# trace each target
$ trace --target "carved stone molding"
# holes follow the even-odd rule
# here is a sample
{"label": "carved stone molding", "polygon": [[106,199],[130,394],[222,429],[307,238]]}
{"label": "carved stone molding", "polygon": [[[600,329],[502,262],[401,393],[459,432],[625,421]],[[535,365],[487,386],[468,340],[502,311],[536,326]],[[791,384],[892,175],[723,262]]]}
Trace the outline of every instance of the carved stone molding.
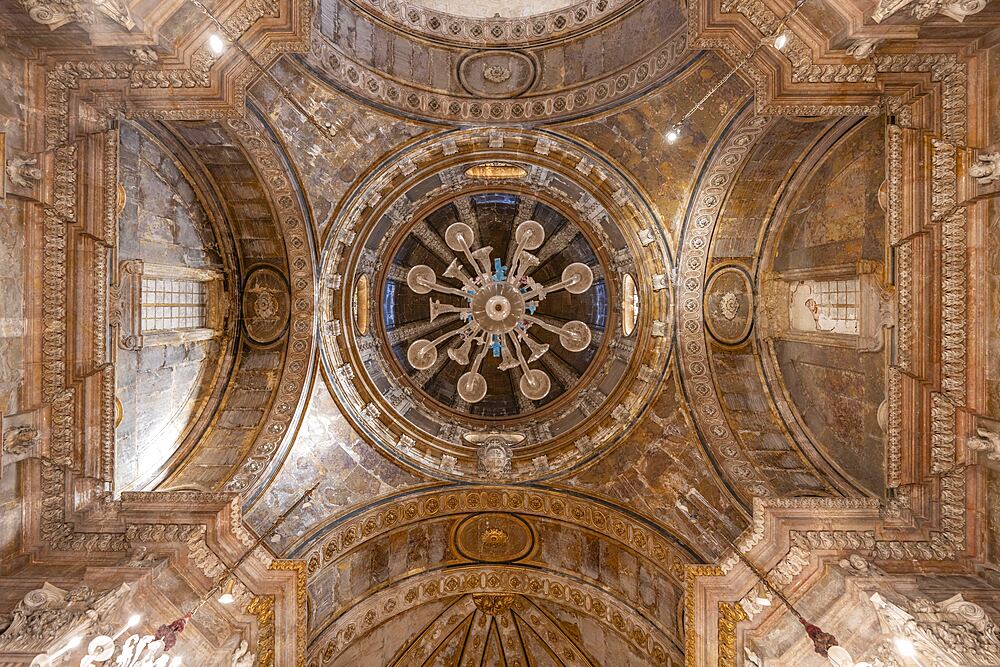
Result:
{"label": "carved stone molding", "polygon": [[692,562],[693,558],[681,541],[655,534],[650,527],[617,510],[580,499],[570,499],[556,490],[527,490],[516,487],[484,487],[452,489],[432,489],[395,500],[313,531],[317,538],[317,544],[303,555],[311,581],[319,577],[324,569],[334,567],[344,555],[360,547],[368,541],[427,519],[485,511],[503,511],[540,516],[585,527],[640,553],[658,566],[664,574],[679,581],[683,575],[683,564]]}
{"label": "carved stone molding", "polygon": [[711,457],[720,463],[727,476],[740,481],[738,487],[744,494],[742,500],[748,504],[753,496],[766,496],[771,494],[768,482],[753,466],[728,424],[712,377],[708,356],[708,341],[704,323],[706,315],[702,298],[705,288],[709,242],[725,196],[742,163],[749,155],[754,144],[769,125],[769,119],[745,112],[724,139],[712,162],[705,167],[706,177],[701,179],[702,188],[693,195],[688,226],[682,239],[678,262],[678,351],[682,380],[692,398],[692,416],[705,436],[705,445]]}
{"label": "carved stone molding", "polygon": [[62,646],[71,636],[109,632],[121,605],[131,590],[127,584],[101,592],[94,591],[88,586],[82,585],[67,591],[47,582],[40,587],[26,594],[14,609],[10,623],[0,636],[0,654],[9,653],[42,654],[54,646]]}
{"label": "carved stone molding", "polygon": [[306,61],[308,67],[350,94],[360,96],[379,106],[435,121],[484,124],[534,123],[584,115],[608,108],[655,87],[691,59],[687,46],[687,31],[682,27],[666,37],[659,48],[621,71],[578,85],[567,90],[542,94],[527,94],[509,99],[484,100],[440,91],[431,91],[387,76],[381,70],[356,60],[339,48],[318,29],[314,30],[313,44]]}
{"label": "carved stone molding", "polygon": [[578,1],[558,10],[526,17],[482,18],[455,15],[431,9],[420,3],[406,0],[350,0],[363,11],[375,15],[403,31],[423,35],[431,39],[473,46],[527,44],[565,38],[609,19],[636,5],[641,0],[588,0]]}
{"label": "carved stone molding", "polygon": [[401,581],[370,596],[338,616],[311,644],[309,666],[314,667],[329,664],[349,646],[388,619],[427,602],[461,594],[500,595],[520,595],[547,600],[583,613],[619,637],[654,665],[668,665],[680,658],[674,639],[645,616],[597,587],[559,574],[536,569],[509,565],[505,566],[468,566],[427,573]]}
{"label": "carved stone molding", "polygon": [[886,635],[910,639],[921,659],[934,665],[962,667],[984,667],[1000,664],[1000,630],[981,607],[975,603],[964,599],[961,593],[941,602],[936,603],[926,599],[903,599],[898,604],[875,592],[870,598]]}

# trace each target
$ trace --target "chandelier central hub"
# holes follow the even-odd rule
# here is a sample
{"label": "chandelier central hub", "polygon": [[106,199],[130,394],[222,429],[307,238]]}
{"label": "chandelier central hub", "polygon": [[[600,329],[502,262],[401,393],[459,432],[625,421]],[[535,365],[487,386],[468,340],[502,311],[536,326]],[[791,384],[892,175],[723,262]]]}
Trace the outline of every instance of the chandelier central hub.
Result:
{"label": "chandelier central hub", "polygon": [[536,221],[528,220],[518,224],[513,234],[514,248],[505,265],[503,257],[492,257],[493,248],[489,246],[476,249],[473,229],[461,221],[450,225],[445,232],[445,241],[448,247],[467,261],[464,265],[457,255],[442,274],[461,287],[439,283],[433,268],[423,264],[414,266],[407,273],[407,285],[416,294],[439,293],[460,302],[446,303],[432,297],[429,302],[430,322],[445,313],[457,314],[458,325],[433,339],[415,340],[407,350],[407,360],[417,370],[430,369],[438,360],[438,346],[457,338],[447,349],[448,358],[470,369],[458,378],[457,391],[462,400],[473,403],[483,400],[488,390],[487,380],[480,371],[487,356],[497,361],[499,370],[519,374],[518,387],[528,400],[541,400],[550,392],[551,380],[546,371],[529,366],[549,352],[550,346],[533,336],[530,330],[535,327],[555,335],[562,347],[571,352],[581,352],[590,345],[592,334],[585,322],[548,319],[536,310],[548,295],[563,290],[571,294],[582,294],[591,288],[594,273],[586,264],[575,262],[566,266],[559,281],[549,285],[542,285],[531,277],[532,270],[539,265],[539,259],[530,252],[539,248],[545,239],[544,227]]}
{"label": "chandelier central hub", "polygon": [[511,332],[523,318],[525,313],[525,302],[519,290],[508,282],[491,282],[476,292],[471,301],[471,310],[473,321],[489,333],[496,334]]}

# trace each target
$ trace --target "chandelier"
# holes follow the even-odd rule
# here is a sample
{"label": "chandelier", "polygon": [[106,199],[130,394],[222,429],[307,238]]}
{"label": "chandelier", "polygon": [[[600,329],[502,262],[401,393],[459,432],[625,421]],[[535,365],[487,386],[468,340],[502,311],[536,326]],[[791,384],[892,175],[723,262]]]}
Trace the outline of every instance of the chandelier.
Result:
{"label": "chandelier", "polygon": [[541,400],[550,392],[551,380],[545,371],[529,365],[545,355],[551,347],[531,336],[531,329],[536,326],[557,336],[562,347],[571,352],[580,352],[589,346],[593,334],[586,323],[576,320],[558,326],[539,317],[538,308],[548,295],[564,290],[571,294],[583,294],[593,284],[593,272],[586,264],[575,262],[565,267],[560,280],[550,285],[541,285],[529,275],[539,264],[539,259],[529,251],[538,249],[546,238],[542,224],[528,219],[517,226],[514,233],[515,247],[509,267],[499,258],[491,257],[492,246],[473,249],[475,242],[472,227],[460,222],[450,225],[445,232],[445,243],[456,253],[462,253],[472,270],[471,277],[457,256],[442,275],[461,284],[460,288],[439,283],[433,269],[425,265],[414,265],[407,273],[407,286],[416,294],[435,292],[457,298],[461,305],[442,303],[440,299],[429,298],[429,322],[446,313],[458,313],[457,326],[432,340],[420,339],[413,342],[407,350],[407,359],[416,370],[431,368],[438,359],[438,347],[456,337],[463,342],[447,349],[447,356],[462,367],[471,366],[457,381],[458,396],[470,404],[484,399],[488,389],[486,378],[479,372],[487,354],[499,360],[498,368],[502,371],[520,370],[519,390],[528,400]]}

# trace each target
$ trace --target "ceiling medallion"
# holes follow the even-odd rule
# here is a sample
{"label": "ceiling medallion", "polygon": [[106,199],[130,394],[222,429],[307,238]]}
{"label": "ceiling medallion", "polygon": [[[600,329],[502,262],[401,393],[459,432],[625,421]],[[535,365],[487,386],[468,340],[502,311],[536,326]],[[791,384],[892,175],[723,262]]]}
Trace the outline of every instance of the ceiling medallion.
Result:
{"label": "ceiling medallion", "polygon": [[474,272],[474,278],[467,275],[458,257],[452,261],[443,275],[462,284],[460,288],[439,284],[432,268],[425,265],[414,266],[407,273],[407,285],[416,294],[425,294],[433,291],[466,301],[459,306],[431,298],[429,319],[432,323],[442,313],[459,313],[459,326],[432,339],[418,339],[407,350],[407,360],[418,370],[430,369],[437,361],[439,345],[458,335],[463,344],[447,349],[448,358],[464,367],[472,366],[457,379],[459,397],[470,403],[480,402],[488,392],[487,379],[479,372],[487,354],[498,360],[500,371],[520,370],[519,390],[529,400],[541,400],[547,396],[551,387],[550,377],[545,371],[528,365],[544,356],[551,348],[533,337],[529,330],[535,326],[557,335],[562,347],[571,352],[580,352],[589,346],[593,335],[586,323],[575,319],[559,326],[539,317],[538,308],[547,295],[563,290],[573,294],[583,294],[593,285],[593,272],[586,264],[575,262],[566,266],[559,281],[546,286],[537,282],[529,275],[540,260],[528,251],[538,249],[546,237],[542,224],[528,219],[518,225],[514,235],[516,245],[510,267],[503,265],[501,258],[491,258],[493,248],[488,246],[473,250],[474,238],[472,227],[460,222],[449,226],[445,235],[447,246],[456,252],[462,252]]}

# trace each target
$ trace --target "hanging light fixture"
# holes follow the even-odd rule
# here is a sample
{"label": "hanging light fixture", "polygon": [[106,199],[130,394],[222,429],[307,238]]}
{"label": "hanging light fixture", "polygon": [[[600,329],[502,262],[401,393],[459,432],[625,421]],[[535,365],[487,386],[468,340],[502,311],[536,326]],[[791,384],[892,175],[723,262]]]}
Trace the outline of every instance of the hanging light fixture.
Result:
{"label": "hanging light fixture", "polygon": [[459,377],[456,384],[459,397],[470,404],[481,401],[488,391],[487,380],[480,372],[487,354],[499,360],[498,368],[502,371],[520,370],[519,390],[529,400],[541,400],[550,392],[551,380],[545,371],[529,366],[548,352],[550,346],[539,341],[530,334],[531,327],[537,327],[556,335],[562,347],[571,352],[580,352],[588,347],[592,339],[592,332],[585,322],[574,320],[558,326],[538,316],[538,307],[547,296],[562,290],[574,295],[585,293],[593,284],[593,271],[585,264],[575,261],[564,268],[560,280],[545,287],[529,276],[540,260],[528,251],[538,249],[546,238],[541,223],[529,219],[519,224],[514,233],[515,248],[510,266],[503,266],[501,258],[491,258],[492,246],[473,249],[476,243],[472,228],[463,222],[452,223],[445,231],[445,241],[450,249],[463,254],[473,272],[470,277],[457,256],[442,274],[461,284],[460,288],[439,283],[432,268],[425,265],[414,265],[407,273],[406,284],[416,294],[435,292],[457,298],[465,303],[454,305],[430,298],[429,322],[446,313],[458,313],[459,326],[432,339],[415,340],[407,349],[407,360],[417,370],[432,368],[438,357],[438,347],[456,336],[463,342],[447,350],[448,357],[461,366],[469,366],[469,370]]}
{"label": "hanging light fixture", "polygon": [[234,585],[234,578],[228,578],[222,593],[217,600],[220,604],[226,605],[231,604],[235,601],[235,597],[233,593]]}

